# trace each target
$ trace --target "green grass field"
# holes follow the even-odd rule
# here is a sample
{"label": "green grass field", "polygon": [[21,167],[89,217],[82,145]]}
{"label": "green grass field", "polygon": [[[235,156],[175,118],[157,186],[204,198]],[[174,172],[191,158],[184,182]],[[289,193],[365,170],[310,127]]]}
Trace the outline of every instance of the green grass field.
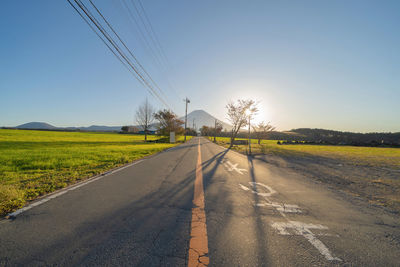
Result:
{"label": "green grass field", "polygon": [[[310,156],[318,156],[328,158],[344,160],[355,165],[361,164],[362,165],[400,169],[400,148],[363,147],[347,146],[319,145],[303,145],[299,144],[293,145],[278,145],[276,140],[262,140],[261,146],[257,144],[257,140],[253,139],[251,140],[252,146],[252,154],[263,153],[268,153],[283,156],[301,156],[305,157]],[[217,143],[226,147],[229,146],[230,139],[226,137],[217,137]],[[235,145],[232,149],[243,153],[247,152],[247,145]],[[214,140],[211,137],[210,140]]]}
{"label": "green grass field", "polygon": [[[0,216],[23,206],[26,202],[39,196],[56,190],[81,180],[144,157],[174,146],[174,144],[162,143],[143,143],[144,136],[113,133],[97,133],[44,131],[12,130],[0,129]],[[147,136],[151,140],[159,139],[157,136]],[[183,141],[182,136],[177,141]]]}

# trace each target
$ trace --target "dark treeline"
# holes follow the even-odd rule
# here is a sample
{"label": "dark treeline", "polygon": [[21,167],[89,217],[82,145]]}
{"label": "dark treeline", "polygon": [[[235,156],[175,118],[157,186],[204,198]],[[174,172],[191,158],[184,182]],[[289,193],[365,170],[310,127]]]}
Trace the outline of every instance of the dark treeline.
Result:
{"label": "dark treeline", "polygon": [[[268,140],[275,140],[290,141],[284,143],[296,143],[321,144],[347,145],[364,146],[391,146],[396,147],[400,146],[400,132],[394,133],[380,133],[376,132],[370,133],[363,133],[345,132],[321,129],[301,128],[283,132],[273,131],[268,134]],[[238,133],[238,138],[248,138],[248,131],[242,131]],[[230,137],[230,132],[228,131],[222,131],[216,136]],[[251,138],[256,139],[255,133],[252,133]]]}
{"label": "dark treeline", "polygon": [[319,129],[302,128],[289,131],[294,133],[291,138],[285,138],[286,140],[301,141],[322,141],[336,143],[343,143],[348,144],[360,142],[361,143],[371,143],[371,142],[392,144],[400,144],[400,132],[394,133],[379,133],[375,132],[371,133],[361,133],[345,132],[329,130]]}

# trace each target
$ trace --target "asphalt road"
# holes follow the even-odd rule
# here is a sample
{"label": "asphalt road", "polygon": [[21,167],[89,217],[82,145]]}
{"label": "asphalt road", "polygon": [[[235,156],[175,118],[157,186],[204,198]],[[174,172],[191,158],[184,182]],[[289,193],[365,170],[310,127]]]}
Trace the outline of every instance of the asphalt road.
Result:
{"label": "asphalt road", "polygon": [[[17,215],[12,219],[0,220],[0,266],[61,266],[66,265],[103,266],[190,266],[200,264],[218,266],[400,266],[400,216],[386,213],[331,189],[284,168],[278,168],[218,146],[203,138],[195,138],[188,142],[83,185],[61,193]],[[203,256],[204,260],[192,261],[189,251],[201,254],[200,250],[209,250]]]}

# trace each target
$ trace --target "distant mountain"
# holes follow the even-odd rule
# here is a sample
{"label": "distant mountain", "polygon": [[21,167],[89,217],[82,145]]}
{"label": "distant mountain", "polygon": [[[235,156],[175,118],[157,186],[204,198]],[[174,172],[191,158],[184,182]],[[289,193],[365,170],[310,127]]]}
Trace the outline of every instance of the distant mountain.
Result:
{"label": "distant mountain", "polygon": [[24,129],[56,129],[58,128],[54,126],[44,122],[29,122],[15,127],[15,128]]}
{"label": "distant mountain", "polygon": [[[187,116],[187,121],[188,127],[193,128],[193,122],[195,125],[196,129],[200,129],[203,125],[204,126],[214,127],[216,118],[203,110],[197,110],[190,112]],[[217,119],[218,122],[222,124],[224,131],[225,129],[229,130],[232,128],[229,124]],[[182,116],[184,117],[179,118],[184,121],[186,117]]]}
{"label": "distant mountain", "polygon": [[94,125],[87,127],[56,127],[50,124],[43,122],[30,122],[15,127],[15,128],[22,129],[30,129],[51,130],[65,130],[74,131],[78,130],[83,131],[98,131],[102,132],[115,131],[120,131],[122,126],[106,126]]}
{"label": "distant mountain", "polygon": [[[21,129],[36,129],[53,130],[84,131],[88,131],[111,132],[120,131],[122,126],[110,126],[96,125],[92,125],[88,127],[56,127],[47,123],[41,122],[31,122],[24,124],[14,127]],[[188,127],[193,128],[193,122],[198,130],[203,126],[214,127],[216,118],[203,110],[196,110],[189,113],[187,119]],[[223,127],[223,131],[224,129],[230,130],[231,126],[227,123],[217,119],[219,123],[221,123]],[[150,129],[151,128],[156,130],[158,123],[156,122],[151,125]],[[186,117],[182,116],[184,117],[179,118],[184,121]]]}
{"label": "distant mountain", "polygon": [[116,131],[120,131],[122,127],[123,126],[108,126],[96,125],[92,125],[88,127],[73,127],[59,128],[61,129],[72,130],[89,131],[97,131],[101,132]]}
{"label": "distant mountain", "polygon": [[104,126],[96,125],[92,125],[88,127],[83,127],[79,128],[79,129],[87,131],[120,131],[122,126]]}

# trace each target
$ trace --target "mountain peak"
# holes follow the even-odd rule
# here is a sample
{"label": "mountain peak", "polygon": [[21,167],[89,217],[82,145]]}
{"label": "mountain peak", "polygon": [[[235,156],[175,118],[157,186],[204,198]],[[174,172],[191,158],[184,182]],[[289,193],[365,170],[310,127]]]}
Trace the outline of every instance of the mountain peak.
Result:
{"label": "mountain peak", "polygon": [[54,129],[58,128],[50,124],[43,122],[28,122],[30,123],[21,124],[23,125],[16,126],[16,128],[23,129]]}
{"label": "mountain peak", "polygon": [[[209,113],[205,111],[200,109],[201,110],[195,110],[189,113],[188,112],[187,119],[188,127],[192,128],[195,127],[196,129],[200,129],[203,125],[204,126],[214,127],[215,123],[215,119],[216,120],[223,125],[223,129],[228,129],[228,130],[232,127],[227,123],[222,121],[209,114]],[[184,116],[179,119],[184,120],[185,118]]]}

